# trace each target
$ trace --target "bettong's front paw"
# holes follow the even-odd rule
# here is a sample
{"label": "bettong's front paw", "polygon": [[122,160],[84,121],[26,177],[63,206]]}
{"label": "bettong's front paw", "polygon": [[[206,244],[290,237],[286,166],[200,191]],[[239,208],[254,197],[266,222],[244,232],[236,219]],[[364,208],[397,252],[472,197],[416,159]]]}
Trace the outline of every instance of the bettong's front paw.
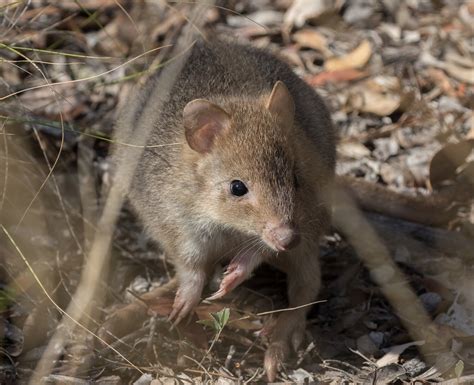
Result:
{"label": "bettong's front paw", "polygon": [[223,278],[217,291],[209,297],[208,296],[207,300],[213,300],[221,298],[229,293],[244,281],[248,278],[248,273],[243,265],[239,263],[231,263],[226,270]]}
{"label": "bettong's front paw", "polygon": [[173,323],[173,327],[177,325],[186,317],[191,313],[198,304],[200,300],[200,292],[196,291],[186,290],[186,288],[180,287],[177,292],[174,301],[172,309],[168,319]]}

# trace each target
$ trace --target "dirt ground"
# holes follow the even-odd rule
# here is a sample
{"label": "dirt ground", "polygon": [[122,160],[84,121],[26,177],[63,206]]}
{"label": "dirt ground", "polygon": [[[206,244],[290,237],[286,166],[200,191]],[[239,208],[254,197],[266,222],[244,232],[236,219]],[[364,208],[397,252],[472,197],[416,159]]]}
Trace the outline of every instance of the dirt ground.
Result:
{"label": "dirt ground", "polygon": [[[285,276],[265,265],[250,280],[220,301],[201,303],[190,323],[171,330],[167,319],[174,293],[163,289],[173,276],[173,267],[160,249],[148,236],[126,200],[114,223],[102,219],[114,174],[108,156],[115,146],[128,146],[113,139],[114,122],[121,107],[129,103],[133,89],[145,83],[151,73],[168,65],[172,47],[191,16],[194,2],[104,0],[26,1],[0,1],[0,384],[111,384],[246,383],[266,381],[261,361],[269,339],[261,330],[264,325],[271,325],[279,309],[285,309]],[[474,102],[474,3],[469,1],[429,0],[228,0],[207,8],[204,30],[269,50],[290,64],[294,71],[321,94],[329,107],[339,136],[337,173],[368,182],[407,208],[403,211],[391,210],[388,204],[364,204],[360,241],[353,238],[338,218],[321,244],[323,290],[308,316],[306,340],[278,373],[280,383],[369,384],[474,384],[474,130],[472,109]],[[369,259],[375,255],[388,258],[374,268]],[[422,201],[423,210],[409,204]],[[411,319],[409,309],[420,309]],[[402,291],[411,294],[399,301]]]}

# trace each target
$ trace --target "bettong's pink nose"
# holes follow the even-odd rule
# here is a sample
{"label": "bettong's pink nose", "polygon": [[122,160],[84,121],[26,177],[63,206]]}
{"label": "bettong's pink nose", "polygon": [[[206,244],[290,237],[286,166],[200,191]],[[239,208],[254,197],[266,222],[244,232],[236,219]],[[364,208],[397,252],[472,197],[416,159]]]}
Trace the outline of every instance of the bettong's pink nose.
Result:
{"label": "bettong's pink nose", "polygon": [[268,237],[271,242],[275,247],[277,249],[281,251],[285,251],[295,247],[300,242],[300,236],[295,226],[290,224],[284,223],[276,223],[278,224],[269,223],[266,227]]}

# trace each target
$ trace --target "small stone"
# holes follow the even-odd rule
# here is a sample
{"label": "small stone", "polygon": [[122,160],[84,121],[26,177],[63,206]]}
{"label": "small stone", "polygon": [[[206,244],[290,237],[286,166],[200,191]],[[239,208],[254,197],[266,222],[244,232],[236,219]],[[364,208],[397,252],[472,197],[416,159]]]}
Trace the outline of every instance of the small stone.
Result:
{"label": "small stone", "polygon": [[354,24],[366,21],[368,19],[373,15],[376,9],[375,1],[371,0],[354,0],[349,5],[344,13],[343,17],[346,22],[350,24]]}
{"label": "small stone", "polygon": [[375,148],[373,155],[378,159],[382,161],[386,160],[390,157],[398,154],[399,150],[399,145],[397,140],[392,137],[384,138],[376,139],[373,141]]}
{"label": "small stone", "polygon": [[134,385],[150,385],[153,379],[152,375],[145,373],[137,380],[132,384]]}
{"label": "small stone", "polygon": [[374,343],[370,337],[366,334],[358,338],[356,344],[357,342],[357,348],[362,354],[370,356],[374,355],[378,350],[377,346]]}
{"label": "small stone", "polygon": [[377,324],[375,322],[368,320],[364,320],[364,325],[368,328],[373,330],[377,329]]}
{"label": "small stone", "polygon": [[313,376],[308,372],[305,370],[301,368],[294,370],[290,375],[289,373],[289,378],[296,383],[308,383],[306,382],[312,383],[314,380]]}
{"label": "small stone", "polygon": [[384,338],[384,334],[383,332],[373,331],[369,333],[369,336],[374,343],[379,349],[382,344],[383,344]]}
{"label": "small stone", "polygon": [[418,43],[420,40],[420,33],[417,31],[410,31],[406,30],[403,34],[403,39],[404,43],[409,44],[414,43]]}
{"label": "small stone", "polygon": [[420,295],[420,299],[423,304],[425,308],[428,312],[433,313],[437,308],[442,299],[440,295],[438,293],[432,292],[428,292]]}
{"label": "small stone", "polygon": [[247,17],[232,15],[227,16],[227,22],[229,26],[234,27],[249,27],[261,25],[269,27],[275,25],[280,25],[283,21],[283,14],[279,12],[270,10],[263,10],[247,15]]}

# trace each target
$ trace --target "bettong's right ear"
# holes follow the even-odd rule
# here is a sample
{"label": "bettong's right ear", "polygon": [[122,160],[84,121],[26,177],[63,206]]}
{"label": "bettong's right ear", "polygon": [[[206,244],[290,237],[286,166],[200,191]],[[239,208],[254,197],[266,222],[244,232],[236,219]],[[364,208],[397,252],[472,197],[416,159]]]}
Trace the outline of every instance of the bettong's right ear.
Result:
{"label": "bettong's right ear", "polygon": [[274,86],[266,104],[266,107],[272,115],[276,116],[284,126],[288,129],[292,127],[294,119],[295,111],[295,107],[293,98],[285,84],[281,81],[277,81]]}
{"label": "bettong's right ear", "polygon": [[211,151],[215,140],[217,136],[222,134],[230,128],[230,117],[222,108],[204,99],[195,99],[187,104],[184,108],[183,113],[183,117],[186,139],[190,147],[194,150],[200,153],[207,153]]}

